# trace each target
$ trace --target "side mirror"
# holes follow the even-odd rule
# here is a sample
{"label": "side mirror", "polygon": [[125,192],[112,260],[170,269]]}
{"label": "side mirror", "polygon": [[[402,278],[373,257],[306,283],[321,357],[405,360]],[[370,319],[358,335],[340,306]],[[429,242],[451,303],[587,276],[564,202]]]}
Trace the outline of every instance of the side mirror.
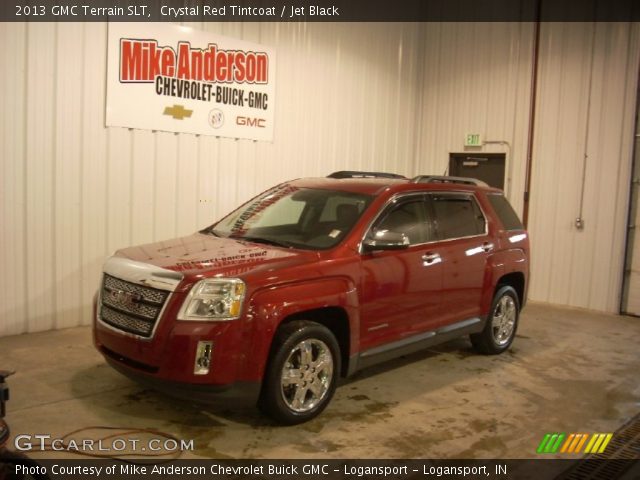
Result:
{"label": "side mirror", "polygon": [[386,230],[371,231],[364,240],[362,245],[363,251],[368,252],[379,250],[395,250],[406,249],[410,244],[409,238],[403,233]]}

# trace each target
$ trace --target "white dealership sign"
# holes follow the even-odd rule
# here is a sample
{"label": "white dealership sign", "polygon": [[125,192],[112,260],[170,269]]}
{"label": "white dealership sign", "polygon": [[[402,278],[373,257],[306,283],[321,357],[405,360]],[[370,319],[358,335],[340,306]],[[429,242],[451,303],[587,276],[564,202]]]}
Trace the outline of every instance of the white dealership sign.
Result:
{"label": "white dealership sign", "polygon": [[164,23],[127,23],[109,23],[106,125],[124,127],[272,141],[274,120],[276,55],[274,48],[213,34],[187,27]]}

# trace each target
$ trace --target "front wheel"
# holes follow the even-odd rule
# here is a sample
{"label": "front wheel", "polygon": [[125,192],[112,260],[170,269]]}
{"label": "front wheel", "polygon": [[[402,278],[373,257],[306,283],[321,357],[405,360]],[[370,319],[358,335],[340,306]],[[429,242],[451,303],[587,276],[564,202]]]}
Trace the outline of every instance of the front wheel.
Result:
{"label": "front wheel", "polygon": [[481,353],[491,355],[500,354],[509,348],[515,337],[519,316],[520,307],[517,293],[512,286],[501,286],[495,293],[490,312],[484,330],[479,333],[470,335],[471,342],[476,350]]}
{"label": "front wheel", "polygon": [[263,389],[260,401],[261,408],[280,423],[291,425],[308,421],[322,412],[333,396],[341,366],[339,346],[335,337],[331,331],[322,325],[311,321],[295,321],[281,327],[276,335],[272,354],[264,380]]}

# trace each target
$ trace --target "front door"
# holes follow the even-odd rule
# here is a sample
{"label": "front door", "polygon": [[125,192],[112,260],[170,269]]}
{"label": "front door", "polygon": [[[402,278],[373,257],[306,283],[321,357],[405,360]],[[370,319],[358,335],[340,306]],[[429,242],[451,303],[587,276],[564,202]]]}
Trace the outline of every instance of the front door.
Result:
{"label": "front door", "polygon": [[371,234],[380,231],[403,233],[408,237],[410,245],[402,250],[377,251],[363,254],[362,258],[361,315],[361,350],[366,350],[384,343],[396,341],[424,331],[426,323],[440,316],[440,297],[442,285],[442,266],[439,256],[428,242],[433,239],[434,233],[428,220],[424,194],[414,194],[399,198],[387,207],[374,223],[371,229]]}

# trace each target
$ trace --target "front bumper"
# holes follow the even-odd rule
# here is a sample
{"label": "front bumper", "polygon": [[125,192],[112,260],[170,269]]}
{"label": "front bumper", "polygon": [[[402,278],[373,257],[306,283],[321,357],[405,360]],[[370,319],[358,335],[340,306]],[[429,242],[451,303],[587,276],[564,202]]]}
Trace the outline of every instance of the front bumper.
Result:
{"label": "front bumper", "polygon": [[[260,378],[258,373],[247,367],[252,364],[247,352],[251,352],[250,339],[244,330],[242,319],[228,322],[190,322],[176,321],[170,314],[159,320],[161,324],[153,338],[144,340],[124,332],[119,332],[105,326],[96,320],[94,324],[94,344],[108,361],[135,375],[153,379],[159,382],[208,386],[224,386],[242,382],[259,382]],[[209,372],[203,375],[195,374],[195,366],[198,344],[203,341],[212,342],[213,346],[211,357]]]}
{"label": "front bumper", "polygon": [[[169,305],[153,337],[147,340],[110,328],[97,319],[97,309],[94,309],[93,337],[95,346],[113,368],[137,382],[174,397],[210,403],[222,403],[235,405],[255,404],[259,395],[261,384],[261,373],[251,366],[256,364],[251,360],[250,329],[243,318],[227,322],[198,322],[176,321],[174,314],[181,302],[175,297],[173,305]],[[199,376],[194,372],[197,347],[200,341],[213,342],[209,373]]]}
{"label": "front bumper", "polygon": [[[175,272],[117,257],[111,257],[105,264],[105,274],[114,279],[108,288],[104,279],[100,290],[94,299],[93,332],[95,346],[112,366],[126,375],[175,396],[191,399],[195,396],[205,399],[210,396],[233,397],[238,390],[238,397],[247,397],[246,392],[259,390],[262,374],[256,367],[256,360],[252,354],[252,323],[249,316],[227,321],[177,321],[178,313],[187,294],[185,290],[180,288],[182,276],[176,277]],[[154,296],[158,290],[171,292],[162,307],[149,334],[142,333],[125,322],[106,322],[100,318],[103,308],[128,312],[129,317],[138,317],[148,315],[146,311],[129,310],[130,304],[120,302],[120,294],[126,293],[140,297],[136,304],[155,302]],[[206,352],[210,355],[208,371],[198,367],[202,360],[202,349],[198,355],[198,344],[207,345]],[[104,303],[100,294],[107,289],[118,294]]]}
{"label": "front bumper", "polygon": [[209,404],[232,405],[236,408],[241,407],[255,406],[259,398],[261,386],[260,382],[242,381],[224,385],[212,384],[197,384],[166,380],[153,375],[145,374],[127,365],[125,359],[112,352],[101,351],[109,365],[119,372],[138,383],[163,393],[172,397],[190,401],[195,401]]}

